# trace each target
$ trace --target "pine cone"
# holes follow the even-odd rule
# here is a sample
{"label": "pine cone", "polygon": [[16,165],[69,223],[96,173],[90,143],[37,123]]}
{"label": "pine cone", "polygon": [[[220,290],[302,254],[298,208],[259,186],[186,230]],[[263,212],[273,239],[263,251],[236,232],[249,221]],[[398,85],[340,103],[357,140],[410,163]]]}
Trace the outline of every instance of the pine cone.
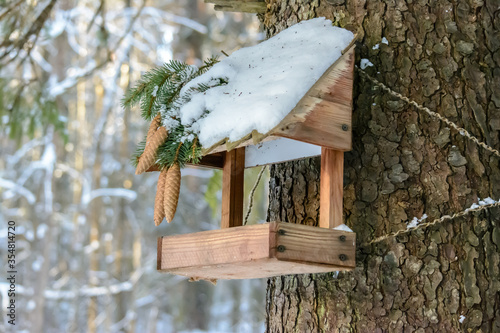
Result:
{"label": "pine cone", "polygon": [[146,145],[149,143],[152,137],[156,132],[161,125],[161,116],[159,113],[151,122],[150,126],[147,133]]}
{"label": "pine cone", "polygon": [[157,151],[158,147],[166,141],[168,133],[165,127],[160,127],[151,138],[148,145],[147,143],[144,151],[139,160],[136,170],[137,175],[142,173],[149,169],[153,165],[155,164],[157,156]]}
{"label": "pine cone", "polygon": [[159,175],[159,177],[157,185],[157,189],[154,206],[154,221],[156,226],[160,225],[163,220],[164,216],[165,217],[163,204],[164,198],[165,185],[167,170],[167,168],[164,168]]}
{"label": "pine cone", "polygon": [[166,175],[166,180],[164,196],[164,208],[165,218],[169,224],[171,222],[175,214],[177,206],[179,196],[181,176],[180,168],[179,164],[175,164],[169,168]]}

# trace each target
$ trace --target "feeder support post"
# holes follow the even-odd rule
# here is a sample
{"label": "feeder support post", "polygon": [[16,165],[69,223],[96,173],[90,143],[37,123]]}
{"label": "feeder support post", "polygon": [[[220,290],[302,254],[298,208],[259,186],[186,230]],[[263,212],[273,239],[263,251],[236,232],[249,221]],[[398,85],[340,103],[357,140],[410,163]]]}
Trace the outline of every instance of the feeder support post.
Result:
{"label": "feeder support post", "polygon": [[319,226],[323,228],[328,228],[330,229],[343,224],[343,180],[344,152],[323,147],[322,147],[321,156],[320,189],[320,217]]}
{"label": "feeder support post", "polygon": [[243,222],[243,199],[245,156],[245,147],[244,147],[225,152],[223,169],[222,192],[222,200],[221,229],[238,226],[242,226]]}

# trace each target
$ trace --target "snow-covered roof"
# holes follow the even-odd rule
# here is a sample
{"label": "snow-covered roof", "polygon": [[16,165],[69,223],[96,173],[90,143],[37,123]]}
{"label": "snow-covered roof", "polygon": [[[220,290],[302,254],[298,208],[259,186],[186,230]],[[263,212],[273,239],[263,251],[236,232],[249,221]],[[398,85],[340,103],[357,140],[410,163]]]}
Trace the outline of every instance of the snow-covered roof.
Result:
{"label": "snow-covered roof", "polygon": [[[180,109],[182,125],[188,125],[197,132],[201,144],[206,148],[210,147],[225,140],[233,142],[241,139],[254,131],[265,134],[279,124],[330,66],[342,55],[342,51],[350,44],[354,37],[353,33],[347,30],[332,26],[332,22],[324,18],[316,18],[296,24],[273,37],[257,45],[238,50],[212,67],[209,71],[188,83],[180,94],[200,84],[211,84],[218,78],[226,77],[229,84],[212,88],[203,93],[196,94]],[[205,111],[210,111],[203,117]]]}

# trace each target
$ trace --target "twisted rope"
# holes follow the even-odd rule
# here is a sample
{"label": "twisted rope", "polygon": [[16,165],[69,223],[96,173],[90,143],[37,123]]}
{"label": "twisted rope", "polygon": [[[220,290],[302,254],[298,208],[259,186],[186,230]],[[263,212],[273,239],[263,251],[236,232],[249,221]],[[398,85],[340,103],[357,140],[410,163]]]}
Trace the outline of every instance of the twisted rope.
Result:
{"label": "twisted rope", "polygon": [[248,207],[244,220],[243,225],[246,225],[248,221],[248,219],[251,213],[253,207],[254,195],[257,188],[260,182],[262,176],[267,167],[267,165],[266,165],[262,167],[258,175],[255,183],[250,193],[249,203]]}
{"label": "twisted rope", "polygon": [[500,202],[490,204],[482,205],[478,207],[474,208],[469,208],[463,211],[456,213],[452,215],[445,215],[432,221],[419,224],[413,227],[410,227],[406,229],[400,230],[394,233],[388,234],[376,238],[362,245],[365,246],[380,242],[390,238],[409,233],[415,230],[424,228],[438,224],[448,220],[452,220],[456,218],[465,216],[471,213],[480,211],[496,207],[500,207]]}
{"label": "twisted rope", "polygon": [[[446,118],[428,108],[423,106],[403,95],[393,90],[381,82],[371,76],[363,70],[357,67],[356,67],[361,76],[370,80],[377,86],[395,97],[415,107],[416,109],[424,112],[430,116],[438,119],[450,127],[455,129],[463,136],[464,136],[479,146],[500,158],[500,152],[492,147],[481,141],[465,129],[457,125]],[[422,229],[431,226],[442,223],[445,221],[465,216],[471,213],[480,211],[496,207],[500,207],[500,202],[483,205],[475,208],[469,208],[451,215],[445,215],[432,221],[419,224],[415,226],[400,230],[394,233],[387,234],[376,238],[362,245],[365,246],[381,242],[390,238],[396,237],[400,235],[406,234],[418,229]]]}
{"label": "twisted rope", "polygon": [[481,141],[473,135],[469,133],[466,129],[460,127],[446,118],[428,108],[423,106],[403,95],[393,90],[387,86],[371,76],[360,68],[357,68],[359,73],[364,77],[369,79],[371,81],[377,86],[381,88],[390,94],[409,104],[413,106],[417,109],[423,111],[432,117],[439,119],[450,127],[458,131],[459,133],[475,143],[479,146],[488,151],[492,153],[496,156],[500,158],[500,152],[485,143]]}

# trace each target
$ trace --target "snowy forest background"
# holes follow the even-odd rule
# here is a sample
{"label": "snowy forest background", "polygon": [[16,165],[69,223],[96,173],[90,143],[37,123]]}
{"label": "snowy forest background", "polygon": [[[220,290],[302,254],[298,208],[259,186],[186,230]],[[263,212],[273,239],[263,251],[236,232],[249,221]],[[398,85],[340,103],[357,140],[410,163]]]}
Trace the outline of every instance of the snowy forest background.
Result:
{"label": "snowy forest background", "polygon": [[[265,280],[221,281],[215,286],[205,282],[188,282],[185,278],[157,273],[156,268],[156,237],[219,228],[221,173],[195,167],[184,170],[179,207],[173,223],[154,227],[153,206],[157,177],[157,173],[135,176],[130,157],[148,127],[136,110],[123,109],[120,102],[126,90],[138,80],[143,72],[172,58],[198,65],[207,57],[254,44],[263,38],[255,15],[216,12],[201,0],[176,1],[170,0],[133,0],[38,1],[0,0],[0,199],[0,245],[2,276],[6,275],[7,221],[16,221],[17,315],[16,332],[252,332],[264,330],[265,304]],[[258,187],[250,223],[261,222],[266,217],[267,189],[265,178]],[[8,286],[3,277],[0,282],[1,312],[0,332],[11,331],[5,312]],[[247,198],[259,172],[259,168],[247,170],[245,188]]]}

